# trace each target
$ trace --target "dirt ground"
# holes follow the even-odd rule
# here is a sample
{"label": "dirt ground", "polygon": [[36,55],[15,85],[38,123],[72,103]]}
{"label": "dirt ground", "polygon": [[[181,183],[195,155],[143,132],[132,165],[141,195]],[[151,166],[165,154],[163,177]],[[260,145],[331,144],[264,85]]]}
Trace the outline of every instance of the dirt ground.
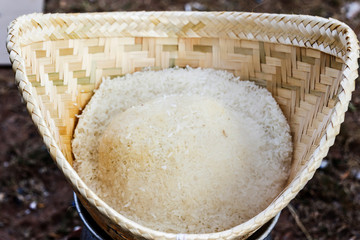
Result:
{"label": "dirt ground", "polygon": [[[81,222],[72,204],[72,190],[49,156],[35,127],[30,118],[14,84],[14,75],[10,67],[2,66],[0,70],[0,155],[0,239],[79,239]],[[282,213],[279,221],[273,232],[273,238],[289,240],[300,239],[360,239],[360,87],[357,82],[357,87],[340,133],[324,162],[323,167],[317,171],[314,177],[300,193]],[[188,0],[125,0],[121,1],[113,0],[47,0],[45,6],[45,12],[127,11],[140,10],[182,10],[186,7],[195,10],[242,11],[307,14],[335,18],[345,22],[354,29],[358,37],[360,32],[360,13],[346,17],[349,12],[347,5],[352,1],[336,0],[323,1],[319,0],[250,0],[246,1],[228,0],[220,0],[216,2],[200,0],[195,3]]]}

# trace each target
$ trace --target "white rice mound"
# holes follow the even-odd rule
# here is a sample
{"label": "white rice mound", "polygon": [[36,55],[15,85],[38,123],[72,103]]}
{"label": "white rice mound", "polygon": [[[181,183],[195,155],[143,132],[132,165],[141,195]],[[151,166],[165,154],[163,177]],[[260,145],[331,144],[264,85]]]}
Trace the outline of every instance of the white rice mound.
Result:
{"label": "white rice mound", "polygon": [[240,81],[229,72],[210,69],[175,68],[159,71],[150,71],[138,72],[118,78],[104,80],[81,115],[74,134],[72,145],[75,158],[75,169],[87,185],[114,209],[128,218],[142,225],[160,231],[178,233],[205,233],[222,231],[243,223],[265,209],[284,188],[290,171],[292,147],[289,125],[276,102],[268,91],[248,81]]}

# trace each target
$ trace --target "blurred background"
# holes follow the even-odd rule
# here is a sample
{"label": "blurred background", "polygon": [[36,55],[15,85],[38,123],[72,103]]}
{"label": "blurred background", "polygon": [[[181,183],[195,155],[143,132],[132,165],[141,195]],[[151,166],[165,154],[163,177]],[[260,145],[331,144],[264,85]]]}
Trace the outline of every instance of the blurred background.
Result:
{"label": "blurred background", "polygon": [[[28,114],[14,83],[14,75],[7,59],[0,63],[0,209],[0,240],[17,239],[78,239],[81,229],[81,222],[72,204],[73,198],[71,188],[53,162]],[[273,239],[346,239],[353,240],[360,239],[360,89],[358,82],[356,89],[339,136],[314,177],[282,213],[273,233]],[[128,11],[144,10],[149,11],[167,10],[206,11],[242,11],[312,15],[335,18],[348,24],[359,37],[360,29],[360,2],[343,0],[245,0],[221,0],[217,1],[203,0],[193,1],[187,0],[48,0],[23,0],[24,5],[38,4],[47,13],[61,12]],[[0,0],[0,36],[6,36],[6,28],[1,26],[9,24],[4,17],[10,8],[15,10],[13,17],[20,6],[16,6],[15,1]],[[3,49],[5,39],[1,39]]]}

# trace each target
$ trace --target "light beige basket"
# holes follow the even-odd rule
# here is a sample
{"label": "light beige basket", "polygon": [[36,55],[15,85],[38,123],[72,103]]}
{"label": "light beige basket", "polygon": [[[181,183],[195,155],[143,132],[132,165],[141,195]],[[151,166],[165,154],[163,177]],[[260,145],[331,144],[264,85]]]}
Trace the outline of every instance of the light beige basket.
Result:
{"label": "light beige basket", "polygon": [[[144,239],[219,239],[246,238],[274,216],[290,202],[311,178],[332,145],[343,121],[357,77],[358,42],[355,34],[348,26],[336,20],[309,16],[224,12],[118,12],[114,13],[69,14],[35,14],[20,17],[9,26],[7,46],[18,86],[27,105],[28,110],[54,160],[67,178],[88,210],[98,223],[114,238]],[[72,167],[71,139],[76,122],[76,116],[86,104],[104,76],[117,76],[136,71],[148,66],[158,69],[188,65],[194,67],[225,69],[246,80],[251,80],[271,91],[285,114],[291,127],[294,149],[291,175],[288,186],[269,206],[252,219],[231,229],[219,233],[182,235],[156,231],[137,224],[116,212],[98,197],[79,177]]]}

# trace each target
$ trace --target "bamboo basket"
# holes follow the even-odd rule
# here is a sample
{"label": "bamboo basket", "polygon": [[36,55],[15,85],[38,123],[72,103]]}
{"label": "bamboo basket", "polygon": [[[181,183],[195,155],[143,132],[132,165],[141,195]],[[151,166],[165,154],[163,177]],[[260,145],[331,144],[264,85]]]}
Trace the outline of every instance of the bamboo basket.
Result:
{"label": "bamboo basket", "polygon": [[[344,119],[357,76],[358,43],[355,33],[346,25],[336,20],[310,16],[227,12],[114,12],[110,13],[64,14],[34,14],[18,17],[8,28],[7,46],[18,86],[26,103],[27,108],[51,155],[70,183],[84,205],[99,225],[111,236],[116,239],[245,239],[272,218],[290,202],[311,178],[332,145]],[[114,77],[140,70],[145,67],[160,69],[176,66],[183,67],[187,65],[194,67],[225,69],[246,80],[250,80],[268,89],[278,102],[290,125],[294,148],[291,173],[287,186],[269,206],[247,222],[222,232],[203,234],[179,234],[156,231],[140,225],[126,218],[114,210],[88,188],[72,167],[71,139],[76,123],[76,118],[91,97],[103,77],[109,76]]]}

